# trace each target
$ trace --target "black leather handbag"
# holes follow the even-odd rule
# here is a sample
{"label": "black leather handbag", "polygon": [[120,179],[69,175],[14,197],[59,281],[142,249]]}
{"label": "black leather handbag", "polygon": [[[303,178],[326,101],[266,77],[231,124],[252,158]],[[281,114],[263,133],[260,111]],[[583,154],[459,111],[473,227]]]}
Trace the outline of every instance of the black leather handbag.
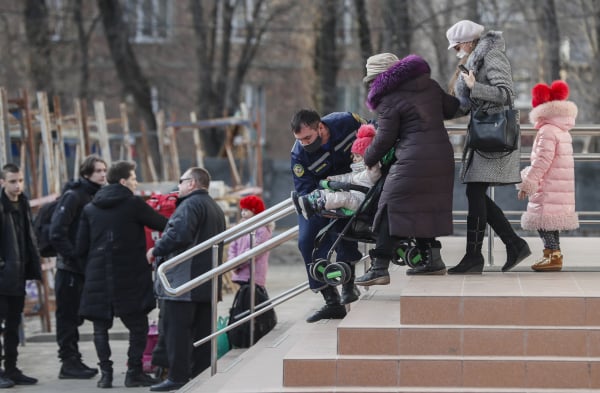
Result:
{"label": "black leather handbag", "polygon": [[489,114],[483,110],[483,104],[472,111],[471,117],[468,128],[467,146],[472,149],[483,152],[512,152],[518,148],[520,136],[519,110],[514,109],[510,93],[508,89],[504,86],[499,86],[507,93],[507,104],[509,108],[497,113]]}

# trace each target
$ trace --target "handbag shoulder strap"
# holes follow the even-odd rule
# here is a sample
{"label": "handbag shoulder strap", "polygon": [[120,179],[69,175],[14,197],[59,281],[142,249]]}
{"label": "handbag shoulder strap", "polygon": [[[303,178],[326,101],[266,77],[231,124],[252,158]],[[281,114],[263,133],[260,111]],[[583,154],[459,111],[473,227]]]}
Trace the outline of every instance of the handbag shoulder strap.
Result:
{"label": "handbag shoulder strap", "polygon": [[499,88],[505,91],[507,96],[505,103],[506,104],[507,104],[512,111],[513,108],[513,103],[511,93],[507,86],[503,85],[498,85],[498,89]]}

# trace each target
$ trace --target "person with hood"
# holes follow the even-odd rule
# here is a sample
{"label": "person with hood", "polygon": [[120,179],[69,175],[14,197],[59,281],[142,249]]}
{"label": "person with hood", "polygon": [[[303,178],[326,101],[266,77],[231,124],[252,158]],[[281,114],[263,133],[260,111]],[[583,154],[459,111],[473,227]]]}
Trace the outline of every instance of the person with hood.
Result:
{"label": "person with hood", "polygon": [[382,53],[370,57],[366,63],[367,75],[363,80],[368,86],[367,108],[377,113],[378,130],[373,140],[364,153],[364,159],[366,167],[374,167],[394,147],[396,160],[391,166],[385,180],[373,224],[373,230],[377,235],[375,248],[369,252],[372,259],[371,267],[365,274],[355,280],[356,284],[365,286],[390,284],[388,269],[397,245],[404,239],[414,237],[424,260],[420,266],[406,272],[410,275],[443,275],[447,271],[440,254],[441,244],[435,237],[453,234],[452,208],[454,173],[454,152],[443,120],[453,118],[459,107],[458,100],[445,92],[430,76],[430,67],[424,59],[414,54],[401,59],[390,53]]}
{"label": "person with hood", "polygon": [[28,199],[24,193],[24,174],[16,164],[7,164],[2,167],[0,175],[0,326],[3,326],[0,338],[0,346],[3,350],[4,371],[0,371],[0,389],[9,388],[15,385],[32,385],[38,383],[37,379],[24,374],[17,366],[19,339],[19,326],[21,322],[25,299],[25,290],[26,280],[42,280],[39,252],[32,224],[32,214]]}
{"label": "person with hood", "polygon": [[575,103],[568,101],[569,87],[566,82],[558,80],[553,82],[550,86],[542,83],[535,85],[532,91],[532,110],[529,115],[530,121],[538,131],[532,146],[530,165],[521,171],[522,183],[517,185],[519,200],[528,199],[527,211],[521,217],[521,228],[528,230],[537,230],[544,244],[543,257],[530,267],[535,271],[561,271],[563,262],[563,256],[560,249],[559,231],[579,228],[578,216],[575,210],[575,178],[572,139],[569,130],[574,127],[578,109]]}
{"label": "person with hood", "polygon": [[62,363],[59,375],[59,379],[88,379],[94,377],[98,372],[98,368],[91,368],[82,362],[78,345],[79,339],[78,327],[84,322],[78,314],[84,279],[84,275],[79,258],[76,254],[76,237],[81,213],[85,205],[90,202],[98,190],[105,184],[107,167],[106,162],[96,155],[91,155],[86,157],[79,167],[80,179],[67,183],[52,216],[49,231],[50,242],[58,254],[56,266],[55,287],[56,309],[55,313],[56,325],[56,338],[58,346],[58,355]]}
{"label": "person with hood", "polygon": [[[481,251],[486,224],[490,226],[506,246],[507,259],[502,268],[503,272],[509,271],[532,253],[526,241],[517,235],[501,209],[486,193],[490,186],[500,186],[520,183],[520,147],[509,153],[501,152],[493,153],[476,151],[466,146],[463,153],[461,177],[466,186],[466,193],[468,202],[466,254],[456,266],[448,270],[448,274],[482,274],[484,259]],[[460,102],[462,116],[482,105],[487,113],[492,114],[504,111],[508,99],[512,100],[513,92],[513,85],[510,62],[505,54],[505,42],[500,31],[483,32],[485,27],[469,20],[461,20],[448,29],[446,34],[449,44],[448,49],[454,49],[461,63],[469,73],[457,70],[450,88]]]}
{"label": "person with hood", "polygon": [[[179,389],[186,384],[191,377],[195,377],[211,364],[211,342],[195,347],[193,343],[211,334],[212,322],[212,285],[210,281],[176,297],[169,296],[157,278],[155,288],[161,303],[161,311],[163,315],[164,333],[169,366],[167,379],[151,387],[149,391],[170,391]],[[192,167],[185,171],[179,180],[179,197],[176,210],[169,219],[164,232],[153,248],[147,250],[146,257],[149,263],[153,263],[157,260],[163,262],[212,238],[225,231],[225,216],[219,205],[208,193],[211,178],[208,171],[199,167]],[[209,248],[175,266],[165,273],[173,287],[179,286],[211,270],[213,266],[212,249]],[[217,258],[220,264],[222,260],[222,247],[219,247]],[[219,291],[221,286],[221,276],[217,276]]]}
{"label": "person with hood", "polygon": [[114,317],[119,317],[129,332],[128,367],[125,379],[125,387],[149,386],[157,381],[142,372],[142,357],[146,344],[148,329],[147,314],[154,308],[156,303],[153,291],[152,268],[146,261],[145,226],[162,232],[168,220],[146,204],[142,198],[134,195],[137,185],[134,162],[118,161],[111,165],[107,175],[108,185],[99,190],[92,201],[83,210],[77,236],[77,251],[84,261],[85,278],[79,312],[82,317],[93,322],[94,342],[102,376],[97,385],[101,388],[112,388],[113,371],[108,331],[112,326]]}

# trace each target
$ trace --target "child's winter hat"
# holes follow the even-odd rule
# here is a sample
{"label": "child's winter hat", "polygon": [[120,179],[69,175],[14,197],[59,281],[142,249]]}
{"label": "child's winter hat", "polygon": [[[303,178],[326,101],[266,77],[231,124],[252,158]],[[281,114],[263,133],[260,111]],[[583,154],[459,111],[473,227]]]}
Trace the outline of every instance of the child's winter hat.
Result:
{"label": "child's winter hat", "polygon": [[239,204],[241,209],[246,209],[252,211],[255,215],[260,213],[265,210],[265,206],[263,200],[259,197],[254,195],[250,195],[240,199]]}
{"label": "child's winter hat", "polygon": [[533,108],[534,108],[541,104],[552,101],[563,101],[567,99],[569,95],[569,87],[567,83],[561,80],[554,81],[549,87],[547,84],[541,83],[535,85],[532,90],[532,104]]}
{"label": "child's winter hat", "polygon": [[371,124],[364,124],[359,128],[357,133],[357,137],[353,144],[351,148],[351,152],[363,155],[366,149],[370,144],[374,137],[376,132],[374,126]]}

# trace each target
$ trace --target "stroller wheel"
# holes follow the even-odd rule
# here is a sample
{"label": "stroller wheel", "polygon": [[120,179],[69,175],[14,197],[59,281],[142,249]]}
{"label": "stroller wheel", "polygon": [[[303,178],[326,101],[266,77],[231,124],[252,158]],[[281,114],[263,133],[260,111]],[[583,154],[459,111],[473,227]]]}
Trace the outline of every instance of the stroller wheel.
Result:
{"label": "stroller wheel", "polygon": [[395,265],[406,266],[407,252],[411,247],[409,243],[403,243],[396,249],[396,253],[397,259],[392,257],[392,263],[397,264]]}
{"label": "stroller wheel", "polygon": [[310,269],[310,274],[313,279],[320,282],[326,282],[324,276],[324,272],[327,265],[327,260],[323,259],[317,259],[312,265]]}
{"label": "stroller wheel", "polygon": [[351,270],[349,265],[343,262],[335,262],[326,266],[323,273],[324,279],[326,283],[332,286],[336,286],[342,284],[344,284],[348,282],[351,276]]}
{"label": "stroller wheel", "polygon": [[406,258],[405,260],[408,266],[414,268],[420,265],[423,261],[423,259],[419,249],[416,247],[412,247],[407,250],[406,254]]}

